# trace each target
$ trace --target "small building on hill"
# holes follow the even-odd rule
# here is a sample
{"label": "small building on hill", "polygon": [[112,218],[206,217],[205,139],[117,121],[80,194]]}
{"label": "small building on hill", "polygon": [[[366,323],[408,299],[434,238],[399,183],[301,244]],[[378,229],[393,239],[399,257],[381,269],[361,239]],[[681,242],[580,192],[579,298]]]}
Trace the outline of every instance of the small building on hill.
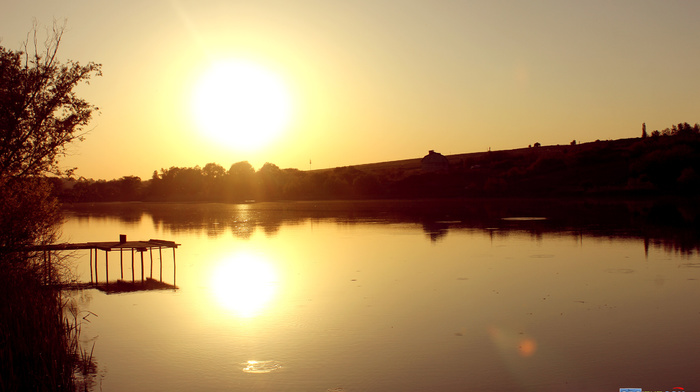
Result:
{"label": "small building on hill", "polygon": [[449,162],[447,158],[441,154],[437,153],[433,150],[430,150],[428,155],[422,158],[421,163],[421,169],[424,171],[447,171],[449,168]]}

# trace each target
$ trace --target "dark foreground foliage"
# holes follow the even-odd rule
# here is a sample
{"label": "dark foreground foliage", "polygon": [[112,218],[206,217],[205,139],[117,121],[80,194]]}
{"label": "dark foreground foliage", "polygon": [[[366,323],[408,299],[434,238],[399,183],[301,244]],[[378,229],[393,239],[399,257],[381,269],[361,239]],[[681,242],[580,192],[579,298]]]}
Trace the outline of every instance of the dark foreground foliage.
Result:
{"label": "dark foreground foliage", "polygon": [[78,344],[80,324],[77,310],[67,296],[53,285],[66,278],[66,271],[62,269],[62,262],[57,255],[52,255],[52,263],[47,263],[43,252],[22,251],[28,246],[46,244],[55,241],[57,226],[61,218],[56,202],[51,196],[45,181],[33,179],[17,180],[3,180],[0,191],[3,207],[0,211],[0,332],[0,391],[72,391],[86,389],[95,370],[93,360]]}
{"label": "dark foreground foliage", "polygon": [[9,271],[5,268],[0,274],[0,329],[2,333],[0,338],[0,391],[74,391],[73,371],[78,359],[77,338],[72,334],[74,328],[63,316],[64,305],[59,291],[44,287],[36,275],[21,271]]}
{"label": "dark foreground foliage", "polygon": [[78,349],[79,325],[75,308],[69,305],[62,293],[51,284],[65,277],[58,268],[61,263],[44,263],[42,255],[31,251],[31,247],[49,244],[55,240],[61,217],[57,202],[43,176],[47,174],[61,174],[58,163],[59,157],[65,154],[67,145],[82,138],[82,131],[96,108],[75,94],[74,87],[101,73],[100,64],[90,63],[84,66],[72,61],[60,64],[57,55],[64,28],[55,25],[42,47],[35,27],[23,49],[18,51],[0,47],[0,204],[0,336],[0,391],[69,391],[88,387],[74,377],[91,366],[78,366],[92,361]]}

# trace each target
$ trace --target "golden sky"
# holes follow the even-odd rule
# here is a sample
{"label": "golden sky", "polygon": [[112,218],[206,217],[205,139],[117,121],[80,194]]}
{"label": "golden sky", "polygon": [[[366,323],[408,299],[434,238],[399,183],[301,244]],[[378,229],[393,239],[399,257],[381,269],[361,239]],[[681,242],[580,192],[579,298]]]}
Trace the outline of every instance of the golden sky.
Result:
{"label": "golden sky", "polygon": [[[405,0],[339,1],[131,0],[109,1],[7,0],[0,15],[0,45],[18,50],[35,18],[41,26],[50,26],[53,20],[68,20],[59,58],[103,63],[103,76],[80,88],[79,93],[101,109],[84,141],[73,146],[63,162],[66,167],[77,166],[80,177],[111,179],[134,174],[148,180],[154,170],[176,166],[192,166],[215,162],[227,168],[233,163],[247,160],[257,169],[266,161],[288,168],[312,169],[421,157],[430,149],[447,154],[526,147],[536,141],[546,145],[640,136],[643,121],[650,132],[680,122],[697,123],[700,104],[700,31],[697,27],[700,1],[561,1],[427,1]],[[218,112],[219,135],[208,132],[195,108],[205,106]],[[226,65],[239,79],[221,81],[222,92],[201,86]],[[264,135],[258,124],[268,121],[277,133],[254,143],[235,141],[242,134]],[[221,96],[216,104],[200,97]],[[250,115],[253,120],[236,120]]]}

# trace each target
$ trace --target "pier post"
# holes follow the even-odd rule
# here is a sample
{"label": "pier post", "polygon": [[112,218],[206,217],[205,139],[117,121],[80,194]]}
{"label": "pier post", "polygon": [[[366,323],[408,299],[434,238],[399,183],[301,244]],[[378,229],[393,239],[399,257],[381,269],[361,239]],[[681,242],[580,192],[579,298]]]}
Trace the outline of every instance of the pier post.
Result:
{"label": "pier post", "polygon": [[91,280],[90,283],[93,283],[93,268],[92,261],[93,257],[92,248],[90,248],[89,264],[90,266],[90,276]]}
{"label": "pier post", "polygon": [[120,275],[122,280],[124,279],[123,274],[123,248],[120,248],[120,263],[121,275]]}
{"label": "pier post", "polygon": [[173,248],[173,286],[176,286],[176,265],[175,252],[175,248]]}
{"label": "pier post", "polygon": [[141,260],[141,277],[142,283],[144,280],[144,257],[143,255],[144,251],[142,250],[140,250]]}
{"label": "pier post", "polygon": [[132,247],[131,252],[131,257],[132,277],[132,284],[135,280],[134,263],[134,250]]}
{"label": "pier post", "polygon": [[[98,250],[99,249],[95,248],[95,256],[94,260],[95,266],[95,284],[98,284],[99,281],[98,276]],[[92,253],[92,250],[91,251]]]}
{"label": "pier post", "polygon": [[149,247],[150,263],[150,277],[152,280],[153,272],[153,255],[152,248]]}
{"label": "pier post", "polygon": [[108,257],[109,251],[105,251],[105,258],[106,258],[105,263],[105,267],[106,283],[108,286],[109,282],[109,278],[108,269],[109,271],[108,262]]}
{"label": "pier post", "polygon": [[162,259],[162,247],[159,246],[159,253],[160,271],[159,278],[160,282],[164,281],[162,279],[163,266]]}

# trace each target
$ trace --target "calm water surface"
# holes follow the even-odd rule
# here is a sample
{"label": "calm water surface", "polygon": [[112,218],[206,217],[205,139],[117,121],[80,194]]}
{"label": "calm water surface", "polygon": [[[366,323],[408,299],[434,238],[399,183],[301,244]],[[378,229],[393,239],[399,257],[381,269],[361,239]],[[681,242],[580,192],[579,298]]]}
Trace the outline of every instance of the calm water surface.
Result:
{"label": "calm water surface", "polygon": [[[381,203],[275,203],[240,205],[200,204],[120,204],[67,206],[62,241],[116,241],[121,233],[131,240],[166,239],[182,244],[177,251],[176,290],[112,294],[90,289],[74,294],[85,317],[82,336],[86,347],[93,347],[98,369],[94,389],[106,391],[575,391],[617,391],[623,386],[665,391],[677,386],[700,391],[697,356],[700,351],[700,260],[691,229],[672,235],[666,226],[654,223],[654,209],[648,206],[578,206],[579,219],[551,205],[471,205],[460,209],[431,204],[389,202]],[[90,281],[87,251],[75,254],[75,272],[81,281]],[[164,280],[173,283],[172,252],[164,254]],[[110,253],[110,278],[120,276],[119,252]],[[100,276],[104,276],[104,252],[100,252]],[[131,278],[130,254],[124,272]],[[142,273],[137,261],[135,275]]]}

